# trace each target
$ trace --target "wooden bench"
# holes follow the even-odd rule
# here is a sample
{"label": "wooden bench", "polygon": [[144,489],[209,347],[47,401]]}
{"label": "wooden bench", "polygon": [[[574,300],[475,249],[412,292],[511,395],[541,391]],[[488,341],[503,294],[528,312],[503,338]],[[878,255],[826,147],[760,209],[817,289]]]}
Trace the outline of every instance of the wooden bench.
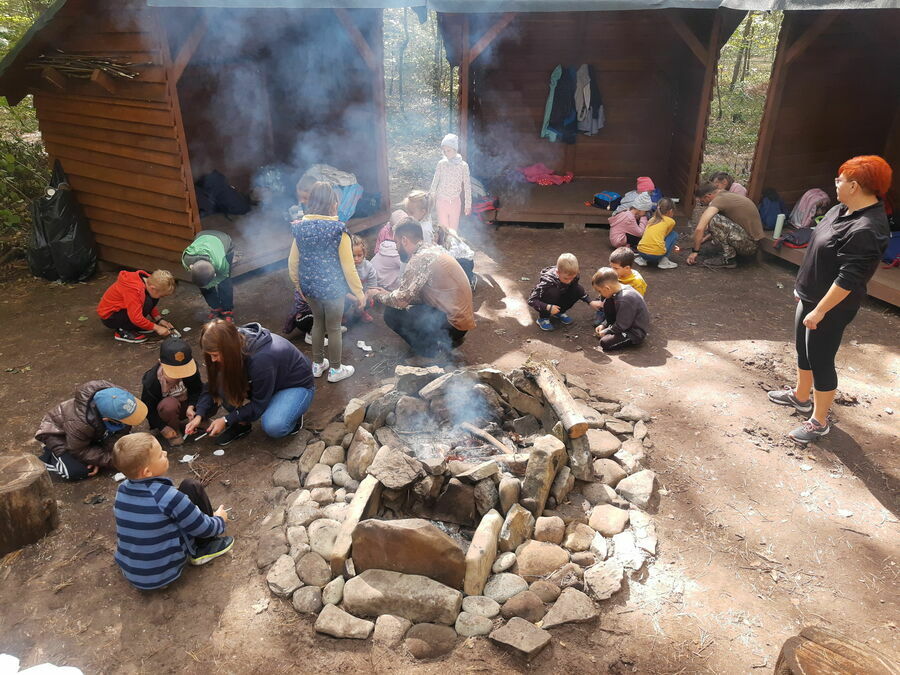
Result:
{"label": "wooden bench", "polygon": [[[885,269],[881,264],[868,285],[867,290],[868,295],[900,308],[900,268]],[[774,240],[768,232],[766,238],[760,241],[760,248],[770,254],[799,266],[804,258],[807,249],[795,249],[785,246],[777,250],[774,246]]]}
{"label": "wooden bench", "polygon": [[774,675],[900,675],[900,668],[896,655],[892,658],[850,638],[821,627],[804,627],[799,635],[788,639],[783,645],[774,670]]}

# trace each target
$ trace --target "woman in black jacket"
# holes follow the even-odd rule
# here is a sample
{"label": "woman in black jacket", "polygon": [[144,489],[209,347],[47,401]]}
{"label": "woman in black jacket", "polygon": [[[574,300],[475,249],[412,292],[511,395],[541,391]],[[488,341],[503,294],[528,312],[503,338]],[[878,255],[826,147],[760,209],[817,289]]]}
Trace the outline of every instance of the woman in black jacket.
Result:
{"label": "woman in black jacket", "polygon": [[182,420],[191,420],[195,415],[195,409],[203,390],[202,380],[188,342],[178,338],[169,338],[161,343],[159,363],[154,365],[143,375],[141,399],[147,406],[147,420],[151,430],[158,430],[171,446],[181,445],[183,429]]}
{"label": "woman in black jacket", "polygon": [[788,435],[796,442],[805,445],[827,434],[830,430],[828,416],[837,388],[835,358],[845,328],[854,318],[866,293],[867,284],[874,274],[889,242],[890,230],[882,198],[891,186],[892,169],[883,158],[876,156],[859,156],[846,161],[840,168],[835,184],[839,204],[831,209],[815,229],[795,283],[795,294],[798,300],[795,318],[795,333],[798,361],[796,387],[768,393],[768,399],[777,404],[791,406],[805,414],[811,413],[810,418]]}

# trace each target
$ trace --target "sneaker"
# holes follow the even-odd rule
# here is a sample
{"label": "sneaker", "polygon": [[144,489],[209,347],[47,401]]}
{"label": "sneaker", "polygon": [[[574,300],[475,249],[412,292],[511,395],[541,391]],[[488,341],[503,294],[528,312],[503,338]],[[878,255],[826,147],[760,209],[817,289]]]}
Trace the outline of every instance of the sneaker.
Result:
{"label": "sneaker", "polygon": [[725,259],[727,258],[710,258],[702,261],[702,264],[708,267],[728,269],[733,269],[737,267],[737,263],[735,258]]}
{"label": "sneaker", "polygon": [[769,391],[767,395],[769,400],[775,404],[787,406],[792,406],[798,411],[805,414],[811,413],[813,409],[813,401],[809,400],[802,402],[797,399],[791,386],[787,386],[782,390]]}
{"label": "sneaker", "polygon": [[127,330],[122,329],[116,331],[114,335],[114,340],[130,343],[145,343],[148,339],[147,335]]}
{"label": "sneaker", "polygon": [[298,421],[294,427],[289,433],[290,436],[297,435],[303,427],[304,421],[304,417],[302,414],[301,417]]}
{"label": "sneaker", "polygon": [[312,366],[313,374],[315,378],[319,378],[329,369],[330,363],[328,359],[324,358],[322,363],[313,363]]}
{"label": "sneaker", "polygon": [[646,259],[641,256],[636,256],[634,262],[639,266],[645,267],[649,263],[647,263]]}
{"label": "sneaker", "polygon": [[[305,336],[304,340],[308,345],[312,345],[312,338],[311,333],[307,332]],[[324,339],[323,346],[326,347],[328,346],[328,339],[326,336]]]}
{"label": "sneaker", "polygon": [[567,313],[560,313],[555,316],[563,325],[569,325],[573,323],[574,319],[570,317]]}
{"label": "sneaker", "polygon": [[155,330],[151,329],[147,330],[141,330],[135,331],[138,333],[144,335],[151,335],[155,333]]}
{"label": "sneaker", "polygon": [[233,315],[233,311],[220,311],[220,317],[224,320],[229,323],[234,323]]}
{"label": "sneaker", "polygon": [[678,264],[670,260],[665,256],[660,259],[658,266],[659,269],[673,269],[678,267]]}
{"label": "sneaker", "polygon": [[540,318],[536,320],[537,325],[541,328],[541,330],[547,331],[551,331],[555,330],[555,326],[552,323],[549,318]]}
{"label": "sneaker", "polygon": [[250,424],[237,423],[229,427],[221,434],[216,439],[217,445],[224,446],[249,434],[252,429],[252,425]]}
{"label": "sneaker", "polygon": [[355,369],[352,365],[343,364],[338,369],[332,368],[330,369],[327,377],[328,382],[334,383],[351,377],[355,373]]}
{"label": "sneaker", "polygon": [[197,550],[190,558],[190,564],[196,566],[203,565],[228,552],[233,548],[234,538],[230,536],[222,536],[214,539]]}
{"label": "sneaker", "polygon": [[821,425],[815,419],[811,418],[788,434],[791,439],[800,444],[806,445],[828,434],[830,430],[829,424]]}

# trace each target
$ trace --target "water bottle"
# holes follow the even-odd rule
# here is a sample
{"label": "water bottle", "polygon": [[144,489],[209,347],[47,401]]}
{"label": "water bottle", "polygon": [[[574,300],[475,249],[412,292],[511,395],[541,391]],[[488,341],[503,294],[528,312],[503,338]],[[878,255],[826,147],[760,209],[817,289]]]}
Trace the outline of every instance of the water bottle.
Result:
{"label": "water bottle", "polygon": [[774,230],[773,234],[773,238],[778,240],[781,236],[785,221],[785,214],[782,213],[777,216]]}

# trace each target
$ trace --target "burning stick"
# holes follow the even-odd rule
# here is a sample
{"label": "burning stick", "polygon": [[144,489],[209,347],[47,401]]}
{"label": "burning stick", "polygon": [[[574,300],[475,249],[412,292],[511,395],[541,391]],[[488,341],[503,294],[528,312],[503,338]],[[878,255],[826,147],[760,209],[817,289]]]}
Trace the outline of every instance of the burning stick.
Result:
{"label": "burning stick", "polygon": [[505,454],[514,454],[514,451],[506,446],[493,436],[487,432],[467,422],[459,423],[459,428],[484,441],[490,444],[494,447],[500,450]]}

